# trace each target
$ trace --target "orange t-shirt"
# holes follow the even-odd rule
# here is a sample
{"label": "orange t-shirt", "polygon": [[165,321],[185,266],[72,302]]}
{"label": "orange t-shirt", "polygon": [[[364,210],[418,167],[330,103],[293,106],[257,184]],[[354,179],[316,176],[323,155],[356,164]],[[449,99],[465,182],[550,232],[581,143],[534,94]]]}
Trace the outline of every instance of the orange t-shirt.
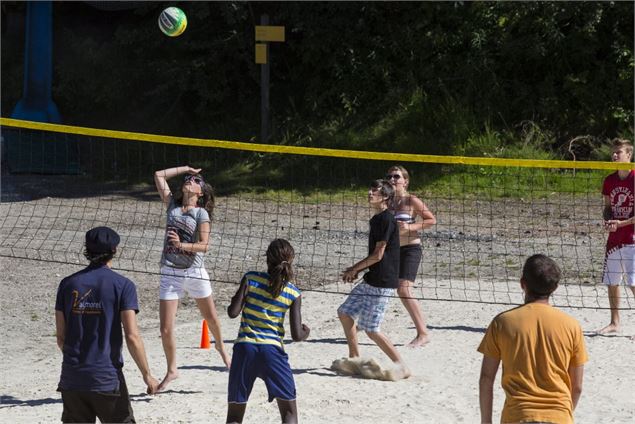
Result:
{"label": "orange t-shirt", "polygon": [[569,366],[579,366],[585,363],[588,359],[581,327],[577,321],[563,312],[547,304],[537,303],[529,303],[500,314],[492,321],[478,349],[484,355],[501,360],[503,368],[501,384],[506,394],[506,398],[500,422],[512,422],[531,421],[561,423],[573,423],[570,377],[568,373]]}

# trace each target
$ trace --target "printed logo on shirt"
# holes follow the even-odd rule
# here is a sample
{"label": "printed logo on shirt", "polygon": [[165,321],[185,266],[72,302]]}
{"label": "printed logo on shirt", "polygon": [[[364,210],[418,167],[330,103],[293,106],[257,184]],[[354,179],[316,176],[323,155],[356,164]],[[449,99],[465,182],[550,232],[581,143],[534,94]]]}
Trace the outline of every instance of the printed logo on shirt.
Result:
{"label": "printed logo on shirt", "polygon": [[[194,234],[196,230],[196,221],[186,216],[182,217],[174,216],[176,217],[171,217],[170,222],[167,228],[170,231],[175,231],[178,235],[181,243],[194,243]],[[181,254],[189,256],[196,255],[192,252],[186,252],[169,243],[166,246],[165,254]]]}
{"label": "printed logo on shirt", "polygon": [[91,293],[92,293],[92,289],[81,295],[78,290],[73,290],[72,295],[73,299],[71,312],[75,314],[101,314],[103,311],[103,307],[101,301],[95,300]]}
{"label": "printed logo on shirt", "polygon": [[627,219],[633,216],[634,200],[634,194],[628,187],[618,186],[613,189],[610,194],[613,215],[615,219]]}

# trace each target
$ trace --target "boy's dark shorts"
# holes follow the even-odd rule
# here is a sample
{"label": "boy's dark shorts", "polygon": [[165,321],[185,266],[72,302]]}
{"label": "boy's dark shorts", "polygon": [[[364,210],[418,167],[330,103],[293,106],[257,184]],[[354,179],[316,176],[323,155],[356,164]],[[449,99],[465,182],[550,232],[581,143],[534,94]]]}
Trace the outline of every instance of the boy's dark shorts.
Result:
{"label": "boy's dark shorts", "polygon": [[422,257],[422,248],[421,244],[411,244],[400,247],[400,258],[399,279],[414,282],[418,272]]}
{"label": "boy's dark shorts", "polygon": [[95,423],[97,417],[103,423],[136,423],[133,413],[125,380],[123,375],[120,371],[119,376],[120,387],[118,391],[108,392],[98,392],[84,391],[64,390],[58,389],[62,395],[63,405],[62,422],[67,423]]}
{"label": "boy's dark shorts", "polygon": [[228,385],[228,402],[242,404],[247,403],[256,378],[261,378],[267,387],[269,403],[275,399],[287,401],[292,401],[296,399],[296,389],[287,354],[279,346],[253,343],[238,343],[234,345]]}

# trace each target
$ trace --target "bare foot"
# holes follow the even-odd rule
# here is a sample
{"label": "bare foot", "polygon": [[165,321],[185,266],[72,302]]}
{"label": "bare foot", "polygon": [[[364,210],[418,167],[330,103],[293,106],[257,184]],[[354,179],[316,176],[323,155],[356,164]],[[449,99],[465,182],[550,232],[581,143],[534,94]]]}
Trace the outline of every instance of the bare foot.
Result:
{"label": "bare foot", "polygon": [[430,338],[428,334],[427,333],[425,334],[421,334],[416,336],[407,346],[407,347],[412,348],[420,347],[425,345],[430,342]]}
{"label": "bare foot", "polygon": [[168,384],[179,377],[179,376],[178,372],[174,371],[175,372],[168,372],[157,388],[157,392],[161,392],[164,391]]}
{"label": "bare foot", "polygon": [[220,355],[226,367],[229,368],[231,367],[231,358],[225,349],[224,346],[216,346],[215,348]]}
{"label": "bare foot", "polygon": [[597,331],[597,334],[604,334],[615,333],[619,331],[619,325],[612,323]]}

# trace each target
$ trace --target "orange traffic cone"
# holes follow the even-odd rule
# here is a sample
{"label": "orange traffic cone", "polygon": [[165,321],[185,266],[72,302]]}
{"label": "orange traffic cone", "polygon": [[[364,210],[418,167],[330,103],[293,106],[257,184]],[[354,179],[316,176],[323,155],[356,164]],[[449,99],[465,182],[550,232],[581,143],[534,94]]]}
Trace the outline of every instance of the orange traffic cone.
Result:
{"label": "orange traffic cone", "polygon": [[203,349],[209,349],[211,346],[209,332],[208,324],[207,324],[206,320],[203,320],[202,325],[202,331],[201,335],[200,348]]}

